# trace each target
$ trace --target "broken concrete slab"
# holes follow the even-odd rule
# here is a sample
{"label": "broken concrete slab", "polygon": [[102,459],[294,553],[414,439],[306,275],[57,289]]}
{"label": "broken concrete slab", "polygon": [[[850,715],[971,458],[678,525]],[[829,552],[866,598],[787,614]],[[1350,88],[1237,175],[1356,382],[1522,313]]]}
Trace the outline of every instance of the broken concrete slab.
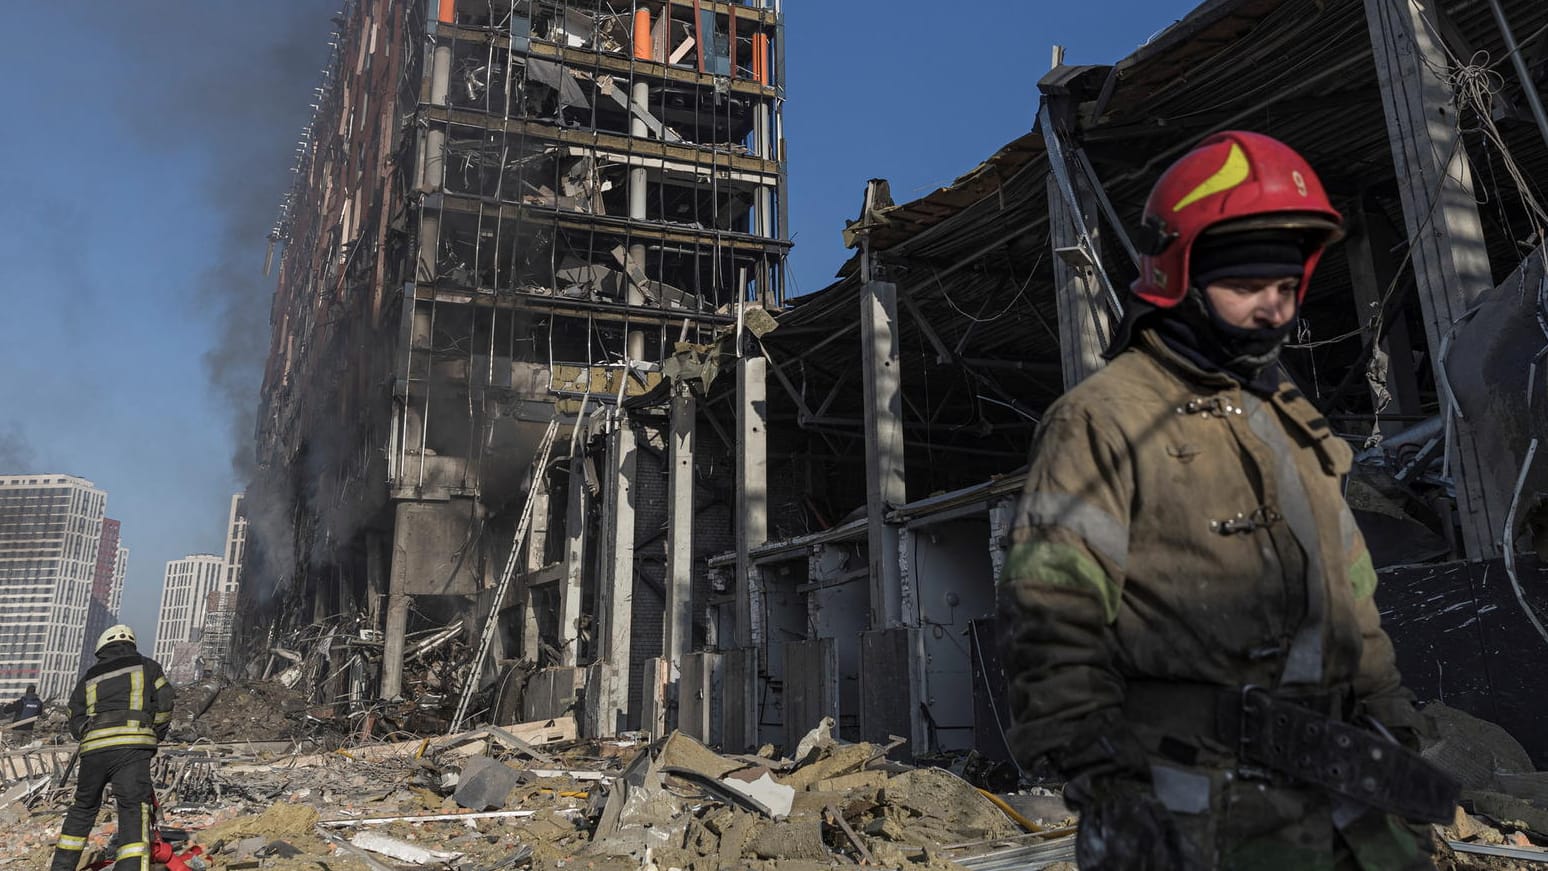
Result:
{"label": "broken concrete slab", "polygon": [[670,768],[690,770],[717,781],[736,770],[745,767],[743,763],[727,759],[711,750],[695,739],[680,732],[674,732],[662,742],[656,756],[656,764],[661,769]]}
{"label": "broken concrete slab", "polygon": [[857,790],[881,788],[887,781],[889,776],[886,772],[877,770],[864,770],[819,781],[813,785],[812,790],[820,792],[848,792]]}
{"label": "broken concrete slab", "polygon": [[818,782],[851,773],[861,768],[881,751],[880,747],[869,743],[834,745],[815,761],[779,778],[785,783],[798,790],[810,790]]}
{"label": "broken concrete slab", "polygon": [[462,853],[429,849],[373,831],[362,831],[348,839],[353,846],[402,861],[420,865],[451,862],[462,858]]}
{"label": "broken concrete slab", "polygon": [[467,760],[463,765],[453,799],[458,805],[476,811],[482,811],[504,808],[511,792],[520,781],[520,774],[514,769],[497,760],[486,757],[474,757]]}

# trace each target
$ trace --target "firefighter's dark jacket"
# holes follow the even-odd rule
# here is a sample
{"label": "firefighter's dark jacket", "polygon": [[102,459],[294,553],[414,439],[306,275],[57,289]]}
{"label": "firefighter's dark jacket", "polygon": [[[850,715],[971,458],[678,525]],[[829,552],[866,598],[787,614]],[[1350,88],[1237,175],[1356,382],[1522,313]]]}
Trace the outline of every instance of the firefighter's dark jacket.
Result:
{"label": "firefighter's dark jacket", "polygon": [[171,719],[175,692],[156,660],[140,655],[132,645],[125,642],[104,648],[95,664],[75,686],[69,701],[69,727],[83,756],[94,752],[135,747],[155,748]]}

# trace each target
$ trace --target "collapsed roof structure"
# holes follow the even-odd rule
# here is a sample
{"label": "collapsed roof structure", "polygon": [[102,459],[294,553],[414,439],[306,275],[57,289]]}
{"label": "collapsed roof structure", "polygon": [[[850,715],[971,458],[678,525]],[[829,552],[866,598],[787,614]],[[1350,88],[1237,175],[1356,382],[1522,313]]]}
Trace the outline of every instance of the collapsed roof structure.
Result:
{"label": "collapsed roof structure", "polygon": [[[392,123],[382,122],[370,184],[309,236],[288,236],[263,436],[264,480],[252,487],[254,550],[275,591],[244,625],[251,654],[310,624],[333,666],[318,698],[356,704],[402,694],[406,637],[462,621],[470,662],[422,693],[467,717],[470,697],[530,721],[578,707],[588,734],[676,728],[735,750],[791,739],[830,715],[843,736],[880,742],[903,735],[916,753],[1000,748],[1002,720],[992,639],[993,593],[1032,432],[1048,403],[1095,368],[1138,262],[1128,232],[1157,173],[1208,132],[1253,128],[1289,142],[1317,167],[1351,231],[1318,270],[1285,366],[1360,457],[1348,494],[1385,577],[1381,599],[1411,685],[1508,726],[1542,765],[1548,741],[1511,696],[1548,688],[1500,659],[1545,644],[1541,564],[1548,471],[1536,441],[1548,428],[1548,280],[1543,269],[1546,213],[1534,181],[1548,171],[1548,123],[1537,92],[1548,76],[1548,8],[1530,0],[1210,0],[1114,66],[1055,66],[1042,80],[1037,126],[945,189],[900,205],[874,180],[845,236],[857,253],[829,288],[785,304],[777,277],[785,242],[776,109],[783,52],[778,11],[700,0],[455,3],[427,27],[418,10],[374,0],[346,12],[345,55],[375,58],[377,26],[388,27]],[[668,210],[614,219],[616,189],[665,191],[684,148],[706,161],[693,227]],[[457,107],[462,94],[509,93],[519,65],[533,100],[524,110]],[[623,76],[646,82],[650,120],[606,93],[597,71]],[[574,132],[565,115],[581,104],[631,130]],[[677,98],[730,114],[729,126],[690,129]],[[493,194],[451,189],[493,165],[516,176]],[[461,79],[437,91],[438,54],[449,47]],[[316,189],[302,186],[290,209],[296,222]]]}

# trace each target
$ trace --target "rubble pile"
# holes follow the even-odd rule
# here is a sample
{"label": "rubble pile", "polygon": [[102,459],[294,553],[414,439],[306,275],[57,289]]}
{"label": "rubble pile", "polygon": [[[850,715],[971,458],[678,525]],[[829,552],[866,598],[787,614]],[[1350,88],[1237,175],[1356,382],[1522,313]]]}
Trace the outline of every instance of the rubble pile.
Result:
{"label": "rubble pile", "polygon": [[[279,720],[247,710],[277,696],[221,688],[227,711],[217,699],[181,727],[202,733],[198,743],[164,745],[156,766],[164,827],[188,830],[219,868],[345,871],[416,867],[478,871],[505,869],[705,869],[734,867],[788,871],[852,864],[914,869],[972,868],[975,857],[1027,854],[1041,868],[1073,857],[1068,819],[1021,824],[967,782],[944,769],[914,769],[888,760],[887,747],[822,740],[794,761],[762,756],[726,756],[676,732],[654,745],[637,736],[599,742],[576,740],[573,719],[475,729],[458,735],[320,749],[306,741],[215,741],[246,721],[266,740]],[[0,833],[17,848],[0,865],[5,870],[45,869],[69,791],[47,782],[25,797],[18,793],[0,812]],[[93,834],[93,848],[106,849],[114,829],[109,823]]]}
{"label": "rubble pile", "polygon": [[173,714],[169,738],[175,742],[264,740],[269,741],[294,739],[312,735],[317,731],[314,724],[307,724],[308,702],[301,693],[270,681],[227,681],[216,677],[180,688]]}
{"label": "rubble pile", "polygon": [[[1056,793],[1041,788],[1003,795],[981,790],[950,769],[904,765],[891,758],[902,745],[841,742],[820,725],[782,759],[768,745],[755,755],[719,754],[680,732],[653,743],[640,734],[602,741],[578,740],[573,718],[478,728],[452,735],[383,741],[320,734],[327,722],[310,716],[305,699],[277,684],[211,682],[187,687],[181,696],[173,736],[154,764],[164,828],[186,831],[219,868],[235,871],[378,871],[411,868],[475,871],[515,869],[627,869],[697,871],[725,868],[794,871],[854,865],[911,871],[1006,868],[1072,869],[1074,820]],[[1458,711],[1432,704],[1425,712],[1435,729],[1424,754],[1465,783],[1464,800],[1452,825],[1436,828],[1440,869],[1548,869],[1548,781],[1507,733]],[[63,772],[69,747],[38,742],[39,747],[7,751],[0,790],[0,834],[9,845],[0,870],[45,869],[71,787]],[[91,846],[107,850],[115,831],[107,810]]]}

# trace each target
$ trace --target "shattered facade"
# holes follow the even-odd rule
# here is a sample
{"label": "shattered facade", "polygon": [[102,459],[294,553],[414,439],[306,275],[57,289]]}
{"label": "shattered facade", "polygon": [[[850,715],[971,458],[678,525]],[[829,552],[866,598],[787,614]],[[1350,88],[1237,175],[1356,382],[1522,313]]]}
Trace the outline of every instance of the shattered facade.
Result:
{"label": "shattered facade", "polygon": [[[299,142],[295,184],[273,238],[282,247],[259,434],[260,471],[249,492],[252,543],[236,641],[255,670],[270,668],[271,648],[305,633],[341,676],[318,701],[435,697],[450,711],[469,687],[495,683],[514,661],[567,670],[571,687],[587,685],[593,723],[608,733],[639,723],[645,661],[669,646],[715,645],[707,572],[690,538],[663,536],[662,528],[704,530],[699,547],[723,548],[733,539],[737,409],[700,404],[721,371],[739,366],[736,345],[783,303],[785,251],[781,17],[772,6],[693,0],[616,3],[539,1],[414,3],[363,0],[346,4],[314,120]],[[423,642],[461,619],[460,647],[482,657],[445,677],[427,667]],[[668,608],[696,584],[696,619],[665,625]]]}
{"label": "shattered facade", "polygon": [[0,699],[15,699],[32,683],[43,698],[63,698],[69,694],[76,678],[98,562],[107,494],[89,481],[69,475],[0,475],[0,664]]}
{"label": "shattered facade", "polygon": [[[261,672],[291,658],[297,674],[341,674],[316,700],[421,699],[454,727],[474,715],[508,723],[576,712],[587,735],[673,728],[734,751],[790,740],[827,716],[846,739],[906,738],[914,753],[1005,750],[992,601],[1032,435],[1048,404],[1098,366],[1139,260],[1130,233],[1158,172],[1208,132],[1237,127],[1273,134],[1309,157],[1348,221],[1349,239],[1324,258],[1284,362],[1291,377],[1359,454],[1348,495],[1379,567],[1472,558],[1516,581],[1516,552],[1542,546],[1548,473],[1535,438],[1548,430],[1543,210],[1534,180],[1548,171],[1548,123],[1537,98],[1548,56],[1537,38],[1548,11],[1533,2],[1237,0],[1207,3],[1114,65],[1058,65],[1043,78],[1034,128],[943,189],[901,205],[873,181],[844,237],[856,252],[829,288],[793,301],[782,296],[781,29],[777,9],[679,0],[631,5],[441,3],[431,21],[386,2],[350,4],[277,238],[284,242],[253,502],[255,582],[243,591],[245,661]],[[1431,649],[1423,629],[1388,616],[1401,657]],[[1459,588],[1446,592],[1479,612],[1495,604]],[[1516,608],[1548,643],[1526,594]],[[1529,752],[1548,755],[1548,738],[1520,735]]]}

